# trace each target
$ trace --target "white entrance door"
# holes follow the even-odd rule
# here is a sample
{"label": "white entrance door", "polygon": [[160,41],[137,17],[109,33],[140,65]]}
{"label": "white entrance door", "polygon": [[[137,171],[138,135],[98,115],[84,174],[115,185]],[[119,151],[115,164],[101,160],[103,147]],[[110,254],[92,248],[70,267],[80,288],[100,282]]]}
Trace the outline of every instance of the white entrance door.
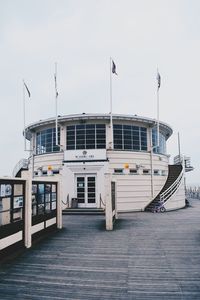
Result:
{"label": "white entrance door", "polygon": [[97,206],[96,201],[96,178],[95,174],[87,175],[83,174],[85,175],[77,175],[76,178],[76,194],[78,201],[78,207],[88,207],[86,208],[92,207],[90,208],[95,207]]}

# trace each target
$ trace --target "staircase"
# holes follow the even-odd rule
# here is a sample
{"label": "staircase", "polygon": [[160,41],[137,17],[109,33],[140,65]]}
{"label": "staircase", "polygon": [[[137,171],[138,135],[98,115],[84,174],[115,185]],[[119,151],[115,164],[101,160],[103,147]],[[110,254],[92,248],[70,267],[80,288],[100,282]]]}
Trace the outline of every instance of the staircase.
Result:
{"label": "staircase", "polygon": [[154,211],[155,208],[158,207],[166,202],[175,192],[178,188],[180,184],[182,177],[183,173],[183,169],[182,165],[169,165],[168,168],[168,177],[165,184],[162,189],[159,193],[153,200],[153,201],[148,204],[145,209],[145,211]]}
{"label": "staircase", "polygon": [[105,214],[105,210],[101,208],[67,208],[62,211],[63,216],[64,215],[103,215]]}

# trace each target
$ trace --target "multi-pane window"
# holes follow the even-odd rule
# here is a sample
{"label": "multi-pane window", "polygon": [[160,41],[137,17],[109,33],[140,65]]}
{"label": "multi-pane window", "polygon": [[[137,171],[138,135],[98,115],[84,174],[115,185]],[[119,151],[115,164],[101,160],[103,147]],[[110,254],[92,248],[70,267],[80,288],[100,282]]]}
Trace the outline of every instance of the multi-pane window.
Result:
{"label": "multi-pane window", "polygon": [[[56,128],[49,128],[36,133],[36,152],[37,154],[41,154],[46,153],[59,151],[59,147],[60,146],[56,145]],[[60,144],[60,128],[58,128],[58,144]]]}
{"label": "multi-pane window", "polygon": [[153,145],[154,149],[153,147],[153,152],[156,153],[166,154],[166,140],[165,136],[161,133],[159,133],[159,147],[155,147],[157,144],[157,128],[153,128],[152,131],[152,141]]}
{"label": "multi-pane window", "polygon": [[147,151],[147,128],[143,127],[136,126],[130,125],[122,125],[116,124],[113,126],[114,136],[114,149],[120,150],[139,151]]}
{"label": "multi-pane window", "polygon": [[38,215],[51,213],[51,212],[56,210],[57,204],[57,188],[56,183],[38,183],[34,182],[32,186],[32,215],[34,216]]}
{"label": "multi-pane window", "polygon": [[75,125],[67,126],[66,135],[67,146],[66,147],[67,150],[84,149],[101,149],[106,148],[106,141],[105,124],[82,124],[78,125]]}

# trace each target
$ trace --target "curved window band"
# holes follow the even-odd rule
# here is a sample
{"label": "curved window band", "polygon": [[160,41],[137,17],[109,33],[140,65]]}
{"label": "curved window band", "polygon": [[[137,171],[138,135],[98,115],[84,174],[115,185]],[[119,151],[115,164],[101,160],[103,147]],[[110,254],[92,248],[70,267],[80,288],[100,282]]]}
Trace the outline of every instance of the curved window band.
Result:
{"label": "curved window band", "polygon": [[[99,149],[106,149],[106,131],[105,124],[82,124],[80,125],[71,125],[66,127],[66,150]],[[138,151],[147,151],[147,128],[138,126],[118,124],[113,124],[114,148],[115,150]],[[36,133],[36,154],[41,154],[55,152],[60,151],[59,146],[56,145],[56,132],[55,128],[49,128]],[[159,147],[155,147],[153,150],[154,153],[166,154],[166,138],[161,132],[159,135]],[[152,141],[154,147],[157,143],[157,132],[156,128],[152,128]],[[60,128],[58,128],[58,142],[60,145]]]}

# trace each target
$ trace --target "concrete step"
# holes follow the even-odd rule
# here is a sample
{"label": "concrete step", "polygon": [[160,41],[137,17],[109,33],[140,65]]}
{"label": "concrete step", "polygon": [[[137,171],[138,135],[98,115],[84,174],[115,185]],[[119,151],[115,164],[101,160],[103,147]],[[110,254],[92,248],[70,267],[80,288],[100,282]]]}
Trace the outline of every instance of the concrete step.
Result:
{"label": "concrete step", "polygon": [[103,215],[105,214],[105,210],[101,208],[67,208],[62,211],[63,216],[64,215]]}

